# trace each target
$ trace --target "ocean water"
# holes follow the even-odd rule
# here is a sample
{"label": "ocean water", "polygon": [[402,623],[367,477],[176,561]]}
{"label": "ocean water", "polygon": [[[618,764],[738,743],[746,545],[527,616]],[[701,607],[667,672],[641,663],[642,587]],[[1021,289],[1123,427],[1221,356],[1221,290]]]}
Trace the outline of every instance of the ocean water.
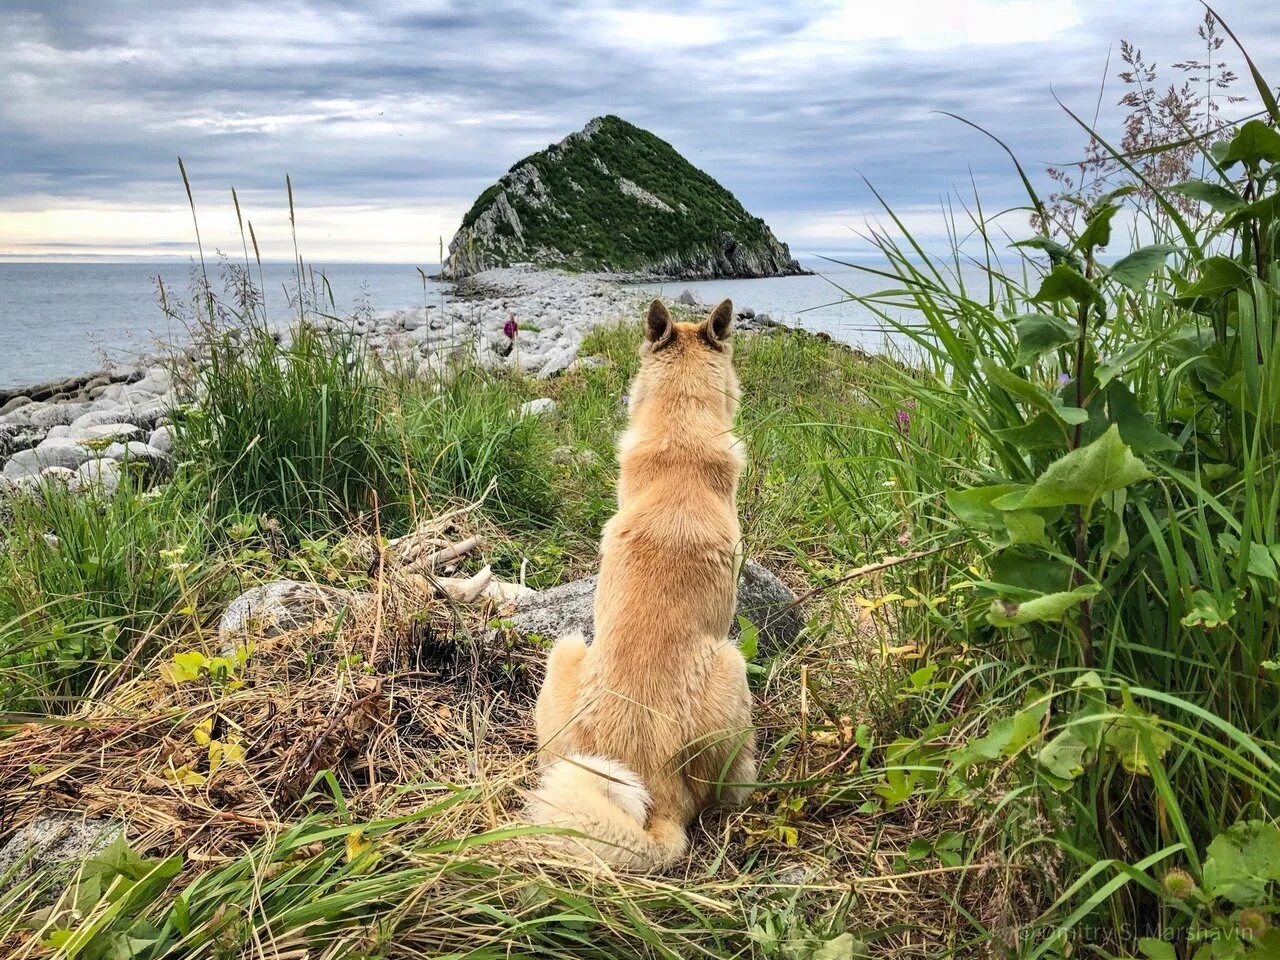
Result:
{"label": "ocean water", "polygon": [[[158,283],[162,280],[169,303],[190,297],[190,263],[170,262],[75,263],[0,263],[0,387],[40,382],[87,372],[100,367],[105,359],[127,360],[162,343],[181,342],[185,336],[185,324],[166,315],[159,302]],[[322,302],[324,311],[330,311],[329,290],[338,316],[364,309],[379,311],[421,304],[425,295],[435,303],[445,288],[428,280],[426,288],[414,264],[315,264],[303,283],[310,296]],[[266,263],[259,281],[256,263],[251,274],[263,292],[268,318],[287,324],[293,310],[289,302],[298,289],[296,270],[292,263]],[[210,284],[221,297],[227,282],[218,264],[209,264]],[[422,264],[425,273],[436,273],[438,264]]]}
{"label": "ocean water", "polygon": [[[161,343],[179,342],[186,336],[183,324],[166,315],[158,303],[158,277],[171,301],[189,296],[190,265],[184,261],[109,263],[0,263],[0,388],[40,382],[95,370],[107,359],[128,359]],[[883,288],[883,280],[824,261],[805,261],[805,265],[821,275],[761,279],[643,284],[644,291],[675,299],[686,287],[709,304],[730,296],[738,306],[769,313],[774,319],[832,336],[871,350],[882,349],[888,336],[867,310],[846,301],[840,288],[866,293]],[[380,311],[437,301],[449,288],[427,281],[426,288],[415,265],[334,263],[314,266],[314,286],[321,289],[327,311],[330,290],[339,316],[362,309]],[[292,311],[285,290],[297,290],[296,271],[291,263],[264,264],[261,281],[269,317],[287,323]],[[209,265],[210,281],[220,293],[225,284],[217,264]],[[422,269],[430,275],[439,267],[424,263]]]}

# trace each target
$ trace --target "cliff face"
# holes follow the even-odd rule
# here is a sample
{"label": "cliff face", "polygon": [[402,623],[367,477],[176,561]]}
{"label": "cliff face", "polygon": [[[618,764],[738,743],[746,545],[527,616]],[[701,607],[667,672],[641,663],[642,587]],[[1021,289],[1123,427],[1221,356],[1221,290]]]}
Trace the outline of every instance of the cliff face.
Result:
{"label": "cliff face", "polygon": [[523,160],[477,198],[450,244],[442,275],[453,280],[487,269],[519,262],[576,270],[646,273],[677,278],[760,277],[804,272],[762,219],[751,216],[729,192],[656,136],[615,116],[593,119],[583,130]]}

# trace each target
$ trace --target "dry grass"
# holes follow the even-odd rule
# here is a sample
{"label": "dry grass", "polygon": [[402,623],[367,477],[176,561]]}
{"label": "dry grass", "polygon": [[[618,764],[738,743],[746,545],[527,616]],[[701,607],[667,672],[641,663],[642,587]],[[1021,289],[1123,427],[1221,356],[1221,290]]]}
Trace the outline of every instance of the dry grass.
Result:
{"label": "dry grass", "polygon": [[[709,813],[694,828],[691,854],[670,876],[619,878],[603,870],[564,870],[508,833],[536,758],[530,713],[543,653],[489,628],[493,606],[456,608],[394,572],[375,582],[377,605],[273,637],[246,638],[253,653],[221,679],[206,674],[176,684],[167,673],[175,655],[197,647],[190,639],[132,676],[111,675],[70,717],[28,724],[0,747],[0,780],[7,785],[7,822],[15,827],[53,809],[122,819],[134,849],[158,855],[185,854],[185,879],[255,856],[263,878],[273,869],[261,852],[308,816],[337,816],[349,824],[394,822],[379,838],[380,860],[370,875],[414,879],[401,895],[320,942],[334,955],[390,929],[394,940],[380,945],[388,956],[528,945],[518,918],[543,916],[548,896],[593,902],[598,934],[620,955],[667,952],[642,943],[644,929],[699,952],[773,955],[768,930],[790,943],[860,929],[893,956],[937,956],[959,930],[956,896],[984,918],[1009,925],[1019,898],[1013,874],[996,859],[951,867],[905,859],[914,840],[983,829],[968,810],[909,802],[886,814],[873,802],[866,753],[854,739],[857,726],[884,727],[882,645],[873,619],[846,594],[816,599],[843,626],[771,664],[757,691],[756,717],[763,746],[762,786],[745,809]],[[208,739],[243,747],[243,757],[212,768]],[[284,956],[281,944],[243,947],[243,956]],[[11,940],[17,955],[37,955],[36,939]],[[843,714],[829,704],[864,704],[860,715]],[[219,653],[215,636],[199,641],[208,657]],[[313,942],[305,931],[290,931],[285,943]]]}

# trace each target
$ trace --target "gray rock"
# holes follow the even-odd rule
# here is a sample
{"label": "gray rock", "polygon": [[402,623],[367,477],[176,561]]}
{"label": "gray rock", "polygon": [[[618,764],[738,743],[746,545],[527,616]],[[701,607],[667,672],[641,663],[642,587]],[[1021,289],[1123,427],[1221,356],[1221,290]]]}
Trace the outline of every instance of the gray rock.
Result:
{"label": "gray rock", "polygon": [[590,355],[592,356],[579,357],[572,362],[568,369],[571,371],[590,369],[597,369],[612,366],[612,361],[607,357],[599,355]]}
{"label": "gray rock", "polygon": [[18,395],[11,398],[2,405],[0,405],[0,416],[5,416],[22,407],[32,403],[30,398],[22,395]]}
{"label": "gray rock", "polygon": [[696,306],[699,302],[695,294],[690,289],[686,288],[676,299],[675,303],[688,306]]}
{"label": "gray rock", "polygon": [[299,581],[276,581],[255,587],[242,594],[229,604],[220,621],[218,630],[219,638],[225,642],[233,640],[237,635],[252,632],[254,636],[269,638],[335,616],[344,609],[357,608],[371,600],[371,595]]}
{"label": "gray rock", "polygon": [[5,416],[7,422],[21,428],[29,428],[46,432],[53,426],[70,423],[86,410],[88,404],[72,402],[62,403],[32,402]]}
{"label": "gray rock", "polygon": [[59,466],[51,466],[42,470],[40,474],[40,481],[45,484],[54,483],[59,483],[65,486],[77,475],[75,470]]}
{"label": "gray rock", "polygon": [[166,455],[172,455],[174,443],[174,432],[171,424],[158,425],[152,432],[148,440],[148,445]]}
{"label": "gray rock", "polygon": [[561,373],[568,369],[576,357],[577,348],[574,344],[550,353],[538,369],[536,374],[539,379],[548,379]]}
{"label": "gray rock", "polygon": [[[790,646],[797,638],[804,624],[794,606],[795,596],[778,578],[756,562],[748,560],[744,565],[739,578],[736,613],[754,623],[759,628],[758,645],[759,656],[767,657]],[[507,618],[516,632],[525,636],[536,634],[549,640],[579,629],[589,641],[594,633],[593,612],[596,581],[595,576],[537,592],[518,601],[516,611]],[[730,629],[730,636],[735,637],[739,634],[736,618]]]}
{"label": "gray rock", "polygon": [[519,409],[518,416],[523,417],[535,417],[553,413],[557,407],[556,401],[546,397],[532,399],[522,404]]}
{"label": "gray rock", "polygon": [[102,451],[101,457],[108,459],[128,461],[140,461],[156,467],[166,467],[169,463],[170,458],[163,452],[145,443],[138,441],[130,441],[123,443],[112,443]]}
{"label": "gray rock", "polygon": [[739,311],[738,316],[741,318],[748,320],[754,319],[755,315],[756,315],[754,309],[750,307],[746,307]]}
{"label": "gray rock", "polygon": [[73,426],[67,428],[71,437],[75,439],[127,441],[139,435],[142,431],[137,425],[126,422],[93,424],[77,428]]}
{"label": "gray rock", "polygon": [[73,478],[68,481],[68,486],[72,491],[110,497],[117,492],[121,478],[121,470],[117,461],[106,459],[95,459],[82,464],[75,472]]}
{"label": "gray rock", "polygon": [[94,404],[93,409],[76,418],[70,425],[71,429],[77,431],[99,425],[130,423],[129,410],[124,407],[108,403],[101,406]]}
{"label": "gray rock", "polygon": [[38,474],[45,468],[57,466],[74,470],[94,456],[93,452],[71,438],[53,438],[44,440],[33,449],[21,450],[13,454],[5,465],[3,474],[12,480],[24,476]]}
{"label": "gray rock", "polygon": [[68,813],[57,812],[42,814],[14,832],[0,848],[0,890],[8,889],[38,873],[46,877],[62,875],[64,883],[70,880],[79,864],[104,849],[123,832],[123,824],[118,820],[102,817],[88,818]]}

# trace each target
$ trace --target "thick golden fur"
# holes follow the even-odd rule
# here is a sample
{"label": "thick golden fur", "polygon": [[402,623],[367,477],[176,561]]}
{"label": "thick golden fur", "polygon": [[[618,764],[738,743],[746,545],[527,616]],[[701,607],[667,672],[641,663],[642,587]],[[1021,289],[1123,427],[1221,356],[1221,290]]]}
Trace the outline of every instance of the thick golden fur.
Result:
{"label": "thick golden fur", "polygon": [[649,308],[640,370],[630,389],[630,421],[619,447],[618,511],[603,530],[601,571],[595,598],[595,641],[588,647],[580,635],[562,637],[551,651],[534,718],[545,769],[525,812],[529,822],[572,828],[594,839],[562,841],[579,856],[631,870],[652,870],[668,865],[686,850],[686,826],[707,805],[741,798],[755,778],[754,741],[744,660],[727,635],[735,605],[740,532],[735,500],[743,458],[731,428],[739,393],[731,352],[732,305],[725,300],[700,324],[675,322],[656,299]]}

